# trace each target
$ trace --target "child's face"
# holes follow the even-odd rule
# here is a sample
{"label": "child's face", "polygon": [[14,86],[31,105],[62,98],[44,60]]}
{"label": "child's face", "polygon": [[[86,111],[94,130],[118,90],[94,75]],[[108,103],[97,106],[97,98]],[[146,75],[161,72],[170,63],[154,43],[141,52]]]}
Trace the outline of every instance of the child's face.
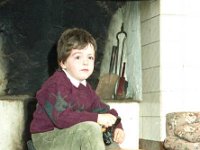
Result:
{"label": "child's face", "polygon": [[86,47],[80,50],[81,49],[73,49],[71,52],[71,53],[65,62],[60,64],[62,68],[67,70],[68,73],[76,79],[80,81],[87,79],[92,73],[94,69],[95,52],[93,46],[90,44],[89,43]]}

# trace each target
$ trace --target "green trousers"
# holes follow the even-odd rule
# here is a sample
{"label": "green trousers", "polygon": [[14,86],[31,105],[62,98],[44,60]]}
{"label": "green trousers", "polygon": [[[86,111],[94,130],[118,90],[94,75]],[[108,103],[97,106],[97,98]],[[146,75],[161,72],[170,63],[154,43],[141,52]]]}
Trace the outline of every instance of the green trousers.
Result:
{"label": "green trousers", "polygon": [[118,147],[118,145],[116,144],[111,144],[109,147],[105,146],[103,141],[101,128],[100,125],[94,122],[89,121],[87,122],[80,123],[69,128],[63,129],[59,129],[55,128],[54,130],[42,133],[40,133],[32,134],[32,138],[33,144],[36,150],[106,150]]}

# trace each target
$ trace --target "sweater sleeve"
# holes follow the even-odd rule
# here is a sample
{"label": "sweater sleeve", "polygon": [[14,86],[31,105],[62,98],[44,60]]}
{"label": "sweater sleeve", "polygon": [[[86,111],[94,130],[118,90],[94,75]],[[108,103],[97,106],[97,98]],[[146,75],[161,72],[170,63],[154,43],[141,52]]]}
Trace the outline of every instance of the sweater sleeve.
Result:
{"label": "sweater sleeve", "polygon": [[[91,97],[94,97],[95,101],[94,99],[93,108],[93,112],[102,113],[109,113],[117,117],[118,117],[118,114],[116,110],[114,109],[110,109],[110,106],[107,104],[101,101],[100,97],[95,94],[97,93],[93,92],[93,96]],[[117,126],[117,128],[119,128],[123,129],[121,121]]]}
{"label": "sweater sleeve", "polygon": [[66,128],[81,122],[86,121],[95,121],[96,123],[98,114],[97,112],[90,112],[83,110],[75,110],[73,106],[73,103],[69,103],[71,102],[71,94],[70,87],[69,87],[64,84],[59,84],[53,83],[55,84],[52,84],[42,88],[41,90],[37,92],[36,97],[43,110],[45,110],[46,113],[49,119],[51,120],[55,127],[60,128]]}

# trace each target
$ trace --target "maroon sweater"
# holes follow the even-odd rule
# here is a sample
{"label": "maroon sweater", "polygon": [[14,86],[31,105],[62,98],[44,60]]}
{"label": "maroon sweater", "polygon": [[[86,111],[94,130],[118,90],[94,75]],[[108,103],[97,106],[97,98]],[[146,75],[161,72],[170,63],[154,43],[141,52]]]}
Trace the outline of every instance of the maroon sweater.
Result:
{"label": "maroon sweater", "polygon": [[[30,129],[31,133],[36,133],[48,131],[52,130],[56,127],[61,129],[63,128],[67,128],[81,122],[88,121],[92,121],[97,122],[98,113],[110,113],[118,117],[116,110],[108,108],[109,106],[101,102],[99,97],[97,96],[95,92],[88,83],[86,87],[80,84],[78,88],[73,85],[63,71],[56,71],[42,86],[40,90],[36,93],[36,98],[38,102],[36,109],[33,115],[33,119],[31,123]],[[120,123],[118,127],[123,128]]]}

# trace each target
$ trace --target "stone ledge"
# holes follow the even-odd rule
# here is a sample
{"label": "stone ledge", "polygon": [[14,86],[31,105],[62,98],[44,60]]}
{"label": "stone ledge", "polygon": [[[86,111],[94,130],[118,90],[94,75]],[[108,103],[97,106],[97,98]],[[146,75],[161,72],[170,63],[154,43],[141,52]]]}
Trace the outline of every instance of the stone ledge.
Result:
{"label": "stone ledge", "polygon": [[21,100],[21,101],[33,99],[35,98],[29,95],[2,95],[4,96],[0,96],[0,100],[2,101],[6,100],[4,101],[10,101]]}
{"label": "stone ledge", "polygon": [[27,150],[26,141],[28,141],[30,138],[29,126],[32,119],[32,115],[35,108],[36,101],[34,101],[34,98],[28,95],[9,95],[7,96],[0,96],[0,145],[0,149],[3,150]]}
{"label": "stone ledge", "polygon": [[108,103],[139,103],[142,101],[140,100],[126,99],[105,99],[107,100],[102,100],[103,102]]}
{"label": "stone ledge", "polygon": [[[0,129],[1,127],[0,134],[0,149],[4,150],[5,149],[14,150],[18,149],[23,150],[27,150],[26,143],[30,138],[29,128],[30,122],[32,119],[32,115],[35,108],[36,102],[34,97],[27,95],[7,95],[5,96],[0,96],[0,115],[1,113],[0,122]],[[127,111],[127,106],[138,105],[138,103],[132,100],[126,100],[128,99],[124,100],[113,100],[107,101],[105,102],[110,103],[113,105],[119,105],[117,104],[121,105],[116,108],[119,109],[123,112],[125,111],[120,109],[125,108],[126,108]],[[138,117],[138,109],[134,108],[133,110],[137,112],[135,113],[133,112],[134,115],[132,119],[132,115],[127,116],[125,113],[123,118],[125,122],[124,127],[126,128],[126,125],[125,125],[133,121],[135,122]],[[129,129],[127,130],[133,134],[139,129],[136,130],[135,127],[133,132],[132,130],[132,126],[133,128],[132,122],[131,124],[131,130]],[[123,150],[139,150],[137,149],[120,149]],[[135,148],[138,146],[131,146],[129,147]],[[139,139],[135,139],[136,141]],[[133,138],[129,139],[132,140]]]}

